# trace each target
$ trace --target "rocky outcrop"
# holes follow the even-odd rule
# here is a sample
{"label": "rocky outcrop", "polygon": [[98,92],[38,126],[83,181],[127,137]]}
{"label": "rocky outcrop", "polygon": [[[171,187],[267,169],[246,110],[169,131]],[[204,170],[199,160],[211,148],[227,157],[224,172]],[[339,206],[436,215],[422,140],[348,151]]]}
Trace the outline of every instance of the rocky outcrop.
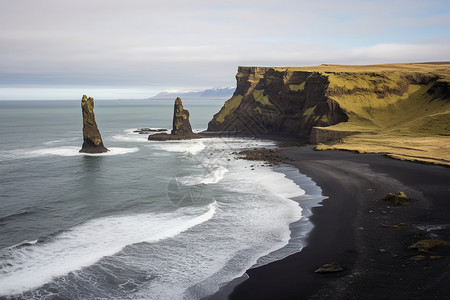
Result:
{"label": "rocky outcrop", "polygon": [[189,111],[184,109],[181,99],[179,97],[175,100],[174,109],[173,120],[173,124],[171,134],[161,133],[157,134],[149,135],[148,140],[179,140],[190,139],[203,138],[200,135],[193,133],[189,120]]}
{"label": "rocky outcrop", "polygon": [[189,136],[193,134],[191,126],[189,120],[189,111],[184,109],[183,106],[181,99],[178,96],[175,101],[174,108],[173,121],[173,125],[171,133],[172,135]]}
{"label": "rocky outcrop", "polygon": [[236,76],[237,88],[231,99],[227,101],[223,107],[208,124],[208,131],[216,131],[247,132],[253,135],[278,134],[293,136],[309,136],[313,126],[329,126],[349,119],[337,102],[327,97],[326,92],[329,83],[328,78],[317,72],[296,71],[286,68],[240,67]]}
{"label": "rocky outcrop", "polygon": [[[438,116],[447,120],[450,114],[445,115],[450,105],[449,80],[449,64],[412,64],[357,66],[324,65],[312,67],[239,67],[236,77],[237,84],[235,92],[208,124],[208,132],[245,133],[255,136],[269,135],[310,138],[312,143],[335,142],[343,139],[347,136],[360,132],[371,133],[373,129],[378,130],[406,124],[411,121],[412,126],[405,126],[417,132],[429,132],[431,127],[440,135],[447,134],[447,129],[437,126],[443,122],[434,122]],[[416,114],[419,108],[423,115]],[[334,131],[323,130],[324,126]]]}
{"label": "rocky outcrop", "polygon": [[260,148],[258,148],[253,149],[249,149],[241,151],[238,154],[238,158],[253,161],[263,161],[267,164],[271,165],[273,164],[277,165],[282,163],[286,161],[286,158],[279,155],[278,151],[276,149]]}
{"label": "rocky outcrop", "polygon": [[410,200],[406,195],[404,192],[400,191],[400,192],[393,193],[389,193],[382,198],[383,201],[387,201],[397,206],[406,206],[410,204]]}
{"label": "rocky outcrop", "polygon": [[428,252],[432,249],[436,247],[446,247],[450,246],[450,243],[448,242],[436,239],[432,239],[430,240],[421,240],[409,246],[408,249],[417,249],[417,251],[422,252]]}
{"label": "rocky outcrop", "polygon": [[94,109],[94,99],[91,97],[88,98],[86,95],[83,95],[81,103],[83,119],[83,142],[82,149],[78,152],[83,153],[103,153],[109,151],[104,145],[99,131],[95,120]]}
{"label": "rocky outcrop", "polygon": [[310,134],[310,139],[309,139],[312,144],[326,143],[330,143],[339,142],[346,137],[355,134],[359,133],[360,132],[352,131],[344,131],[328,130],[327,127],[313,127]]}
{"label": "rocky outcrop", "polygon": [[333,263],[325,264],[316,270],[315,269],[315,273],[331,273],[344,271],[344,268],[337,263],[335,262],[331,262]]}
{"label": "rocky outcrop", "polygon": [[133,131],[135,133],[143,134],[147,134],[157,132],[165,132],[169,130],[162,128],[155,129],[151,128],[140,128]]}

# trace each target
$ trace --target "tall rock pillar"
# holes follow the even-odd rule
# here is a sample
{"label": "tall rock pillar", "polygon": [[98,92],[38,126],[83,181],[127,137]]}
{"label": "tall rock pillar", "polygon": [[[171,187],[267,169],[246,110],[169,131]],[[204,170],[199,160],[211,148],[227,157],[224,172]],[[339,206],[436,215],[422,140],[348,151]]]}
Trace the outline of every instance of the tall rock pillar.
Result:
{"label": "tall rock pillar", "polygon": [[193,135],[192,129],[189,120],[189,111],[184,109],[181,100],[178,96],[175,101],[174,108],[173,123],[173,127],[171,133],[173,135],[179,135],[188,137]]}
{"label": "tall rock pillar", "polygon": [[83,153],[103,153],[109,151],[106,147],[104,147],[102,139],[95,120],[94,109],[94,99],[91,97],[88,98],[86,95],[83,95],[81,103],[83,119],[83,141],[82,149],[78,152]]}

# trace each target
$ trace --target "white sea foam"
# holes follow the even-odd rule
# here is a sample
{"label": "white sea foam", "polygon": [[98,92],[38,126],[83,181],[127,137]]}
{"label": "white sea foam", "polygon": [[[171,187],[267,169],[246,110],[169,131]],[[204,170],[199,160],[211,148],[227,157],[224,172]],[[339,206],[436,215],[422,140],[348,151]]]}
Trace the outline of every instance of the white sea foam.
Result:
{"label": "white sea foam", "polygon": [[[242,276],[246,270],[257,264],[261,265],[297,252],[303,247],[304,241],[296,240],[296,244],[286,248],[292,238],[289,225],[303,218],[302,209],[293,199],[305,195],[305,191],[298,186],[293,180],[267,166],[261,167],[263,163],[243,160],[235,160],[232,153],[242,148],[263,147],[271,147],[274,143],[262,141],[241,139],[203,139],[206,150],[191,158],[198,161],[205,170],[206,176],[184,177],[184,184],[193,185],[206,181],[218,181],[223,191],[219,204],[219,211],[210,222],[201,225],[192,231],[177,237],[177,243],[189,245],[189,253],[177,254],[172,252],[172,257],[161,257],[159,269],[183,270],[183,276],[171,273],[170,278],[159,273],[153,283],[132,296],[137,299],[144,299],[150,294],[157,298],[184,299],[198,299],[216,292],[221,286],[234,279]],[[162,248],[156,253],[167,253]],[[257,261],[262,257],[268,257],[264,260]],[[181,264],[178,257],[183,257]],[[190,268],[183,268],[187,264]],[[169,292],[167,286],[171,287]]]}
{"label": "white sea foam", "polygon": [[151,142],[152,147],[160,150],[172,152],[176,152],[185,153],[191,155],[196,155],[205,149],[205,145],[202,140],[198,139],[194,140],[171,141],[159,142],[161,141],[155,141]]}
{"label": "white sea foam", "polygon": [[128,148],[116,147],[108,147],[109,152],[94,154],[85,153],[81,153],[82,155],[93,156],[107,156],[120,155],[133,153],[139,151],[139,148],[137,147]]}
{"label": "white sea foam", "polygon": [[139,151],[138,147],[127,148],[115,147],[110,147],[108,152],[96,154],[79,153],[80,147],[70,146],[66,146],[62,147],[58,147],[46,148],[30,150],[19,149],[5,152],[1,155],[5,158],[10,159],[35,158],[49,156],[60,156],[67,157],[84,155],[93,156],[104,156],[119,155],[133,153]]}
{"label": "white sea foam", "polygon": [[[281,173],[274,172],[271,167],[249,167],[256,162],[238,160],[230,162],[229,171],[220,182],[220,186],[223,190],[219,203],[217,213],[211,221],[202,224],[190,231],[178,236],[174,242],[178,247],[167,245],[155,245],[152,252],[153,257],[152,264],[154,278],[148,286],[140,287],[138,292],[129,296],[134,299],[145,299],[150,295],[156,299],[199,299],[217,292],[220,287],[234,279],[242,276],[246,270],[257,264],[258,259],[286,246],[291,239],[290,224],[302,219],[302,208],[292,198],[304,195],[304,191],[291,180]],[[302,244],[295,245],[298,246],[277,254],[276,259],[280,259],[301,250]],[[133,267],[146,269],[145,261],[136,260]],[[173,270],[169,275],[165,270]],[[224,164],[228,159],[219,161]]]}
{"label": "white sea foam", "polygon": [[180,209],[172,213],[158,214],[151,213],[126,216],[109,217],[92,220],[62,233],[54,238],[52,242],[32,244],[22,247],[5,249],[0,253],[2,257],[0,264],[0,295],[17,294],[41,286],[56,277],[66,275],[70,272],[76,271],[95,263],[105,256],[110,256],[122,250],[125,246],[143,242],[154,243],[164,239],[176,236],[183,232],[212,218],[216,211],[217,203],[213,202],[206,207],[191,207]]}
{"label": "white sea foam", "polygon": [[54,140],[45,142],[44,145],[51,145],[63,143],[67,144],[68,143],[75,141],[79,139],[79,137],[74,137],[70,138],[66,138]]}
{"label": "white sea foam", "polygon": [[[151,142],[140,150],[155,153],[175,152],[184,155],[179,168],[192,176],[177,177],[181,185],[187,185],[186,191],[190,192],[192,186],[201,185],[199,197],[206,197],[206,200],[217,199],[217,204],[210,205],[207,212],[198,207],[185,207],[172,213],[154,214],[144,214],[122,217],[111,217],[90,221],[58,236],[51,242],[13,248],[0,261],[0,295],[22,292],[52,281],[52,288],[61,292],[57,296],[71,298],[79,288],[90,291],[100,298],[120,299],[124,298],[147,299],[149,294],[156,299],[199,299],[210,295],[235,278],[241,277],[250,267],[283,258],[302,249],[304,241],[292,242],[290,226],[294,222],[303,222],[305,212],[293,199],[306,193],[292,180],[262,163],[235,159],[235,153],[244,148],[273,147],[274,143],[267,141],[228,138],[220,139],[208,139],[185,141]],[[103,290],[98,294],[108,275],[117,279],[117,268],[121,269],[123,284],[114,289]],[[125,288],[128,278],[136,287],[131,291]],[[64,275],[76,270],[75,279]],[[32,293],[36,295],[50,290],[38,289]],[[143,280],[136,274],[147,274]],[[141,244],[144,240],[152,244]],[[63,276],[56,280],[52,280],[58,276]]]}
{"label": "white sea foam", "polygon": [[212,184],[220,182],[228,172],[228,171],[229,170],[222,166],[217,166],[212,169],[206,171],[206,175],[194,176],[185,176],[177,178],[179,182],[185,185],[191,185],[208,184]]}
{"label": "white sea foam", "polygon": [[124,134],[113,135],[112,138],[114,140],[124,142],[148,142],[148,135],[142,134],[138,134],[134,133],[136,134],[122,135]]}
{"label": "white sea foam", "polygon": [[148,134],[140,134],[133,131],[137,129],[125,129],[127,130],[123,130],[124,134],[117,134],[112,136],[112,139],[117,141],[124,142],[141,142],[139,143],[147,142],[148,144]]}

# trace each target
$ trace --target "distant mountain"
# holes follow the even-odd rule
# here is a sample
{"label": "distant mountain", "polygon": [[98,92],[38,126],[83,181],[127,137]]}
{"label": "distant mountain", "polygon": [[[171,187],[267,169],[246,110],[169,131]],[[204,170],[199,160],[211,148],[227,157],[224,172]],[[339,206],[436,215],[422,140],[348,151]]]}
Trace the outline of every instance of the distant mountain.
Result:
{"label": "distant mountain", "polygon": [[235,88],[215,88],[213,89],[208,89],[199,91],[177,92],[162,92],[154,96],[148,99],[163,100],[169,99],[167,100],[173,100],[179,97],[183,100],[190,99],[219,100],[221,99],[226,100],[230,98],[235,90]]}

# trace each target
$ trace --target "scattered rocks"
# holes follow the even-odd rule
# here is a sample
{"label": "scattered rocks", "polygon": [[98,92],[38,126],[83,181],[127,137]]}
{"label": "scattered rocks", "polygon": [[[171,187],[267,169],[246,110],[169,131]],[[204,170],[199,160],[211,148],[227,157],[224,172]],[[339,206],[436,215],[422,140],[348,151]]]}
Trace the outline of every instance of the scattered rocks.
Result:
{"label": "scattered rocks", "polygon": [[273,164],[278,164],[282,163],[285,159],[282,156],[278,155],[278,153],[276,149],[259,148],[254,148],[256,149],[252,149],[244,150],[238,153],[233,153],[239,155],[239,158],[247,160],[256,161],[264,161],[267,165],[271,166]]}
{"label": "scattered rocks", "polygon": [[407,227],[410,225],[406,223],[400,223],[398,224],[391,225],[387,224],[382,224],[383,227],[396,229],[397,228]]}
{"label": "scattered rocks", "polygon": [[449,243],[445,241],[434,239],[430,239],[432,240],[421,240],[415,243],[408,247],[408,249],[416,249],[420,252],[428,252],[433,248],[437,247],[450,246],[450,243]]}
{"label": "scattered rocks", "polygon": [[316,270],[315,269],[315,273],[328,273],[339,272],[344,270],[345,269],[336,262],[331,262],[333,263],[325,264]]}
{"label": "scattered rocks", "polygon": [[382,199],[382,200],[390,202],[397,206],[405,206],[410,204],[410,200],[406,195],[405,193],[400,191],[400,192],[393,193],[389,193],[385,196]]}
{"label": "scattered rocks", "polygon": [[145,128],[139,128],[141,129],[137,129],[132,132],[142,134],[147,134],[155,132],[165,132],[169,130],[167,129],[161,129],[163,128],[159,129]]}

